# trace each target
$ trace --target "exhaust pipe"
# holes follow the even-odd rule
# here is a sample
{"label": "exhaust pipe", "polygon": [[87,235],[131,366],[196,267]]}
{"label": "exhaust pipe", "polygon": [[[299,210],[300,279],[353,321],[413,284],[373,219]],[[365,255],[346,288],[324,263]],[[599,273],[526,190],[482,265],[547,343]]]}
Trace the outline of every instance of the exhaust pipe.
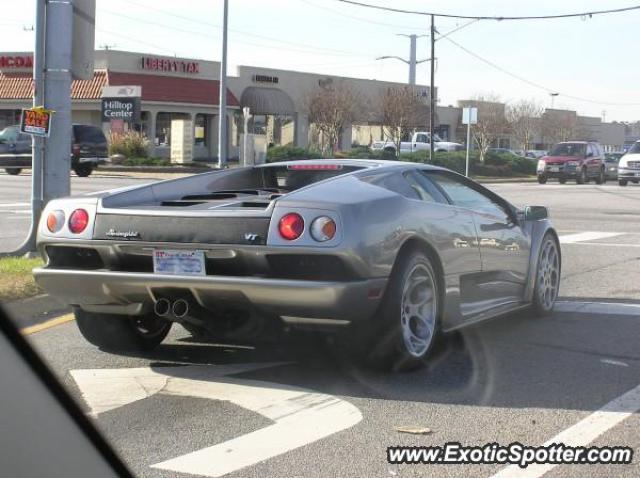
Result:
{"label": "exhaust pipe", "polygon": [[164,317],[168,317],[171,312],[171,304],[168,299],[162,298],[156,301],[154,305],[154,312],[157,316]]}
{"label": "exhaust pipe", "polygon": [[190,306],[188,301],[184,299],[179,299],[172,303],[171,310],[173,316],[179,319],[183,319],[187,316],[189,312]]}

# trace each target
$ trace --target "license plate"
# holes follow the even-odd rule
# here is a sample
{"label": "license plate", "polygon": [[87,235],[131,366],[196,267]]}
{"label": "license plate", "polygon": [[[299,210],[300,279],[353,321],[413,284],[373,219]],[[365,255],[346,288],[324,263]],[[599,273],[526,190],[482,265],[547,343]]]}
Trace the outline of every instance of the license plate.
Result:
{"label": "license plate", "polygon": [[551,172],[559,172],[560,170],[559,166],[551,166],[550,169]]}
{"label": "license plate", "polygon": [[159,274],[180,275],[202,276],[206,275],[204,251],[180,250],[161,250],[155,249],[153,255],[153,260],[154,272]]}

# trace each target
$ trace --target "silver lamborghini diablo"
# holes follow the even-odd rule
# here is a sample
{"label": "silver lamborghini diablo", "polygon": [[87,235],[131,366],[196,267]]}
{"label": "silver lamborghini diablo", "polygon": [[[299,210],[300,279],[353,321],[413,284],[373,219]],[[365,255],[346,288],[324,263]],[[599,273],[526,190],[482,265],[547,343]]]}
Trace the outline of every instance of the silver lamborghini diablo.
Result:
{"label": "silver lamborghini diablo", "polygon": [[39,226],[38,247],[47,263],[34,271],[37,283],[51,294],[73,306],[80,331],[89,342],[105,349],[138,351],[153,348],[162,341],[175,321],[197,336],[258,338],[266,322],[287,328],[312,328],[322,332],[349,331],[367,363],[393,369],[416,366],[426,360],[439,334],[519,309],[532,308],[539,314],[551,313],[560,285],[561,258],[558,237],[543,206],[530,206],[519,209],[484,187],[452,171],[427,165],[392,161],[326,159],[288,162],[217,171],[130,188],[49,201]]}

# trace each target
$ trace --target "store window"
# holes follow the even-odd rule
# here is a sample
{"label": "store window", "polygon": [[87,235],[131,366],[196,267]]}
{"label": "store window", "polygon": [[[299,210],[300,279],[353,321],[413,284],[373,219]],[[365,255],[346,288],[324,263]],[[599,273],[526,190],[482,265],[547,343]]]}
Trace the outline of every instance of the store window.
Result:
{"label": "store window", "polygon": [[190,119],[190,115],[186,113],[176,113],[158,112],[156,119],[156,133],[154,141],[156,146],[171,146],[171,123],[173,119]]}
{"label": "store window", "polygon": [[208,146],[209,144],[208,131],[209,133],[209,115],[201,114],[196,114],[194,122],[194,140],[196,146]]}
{"label": "store window", "polygon": [[8,110],[0,110],[0,129],[4,129],[5,127],[15,125],[20,123],[21,110],[14,110],[10,109]]}

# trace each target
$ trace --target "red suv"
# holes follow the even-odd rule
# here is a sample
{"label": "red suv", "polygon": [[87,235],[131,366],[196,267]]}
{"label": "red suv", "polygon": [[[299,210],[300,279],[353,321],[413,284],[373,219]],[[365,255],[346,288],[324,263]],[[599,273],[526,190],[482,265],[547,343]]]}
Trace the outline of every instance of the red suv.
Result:
{"label": "red suv", "polygon": [[596,142],[576,141],[557,143],[547,155],[542,157],[538,162],[537,171],[538,182],[543,185],[550,178],[557,178],[562,185],[570,178],[576,180],[577,184],[587,183],[590,179],[594,179],[597,184],[603,184],[606,180],[604,154],[602,147]]}

